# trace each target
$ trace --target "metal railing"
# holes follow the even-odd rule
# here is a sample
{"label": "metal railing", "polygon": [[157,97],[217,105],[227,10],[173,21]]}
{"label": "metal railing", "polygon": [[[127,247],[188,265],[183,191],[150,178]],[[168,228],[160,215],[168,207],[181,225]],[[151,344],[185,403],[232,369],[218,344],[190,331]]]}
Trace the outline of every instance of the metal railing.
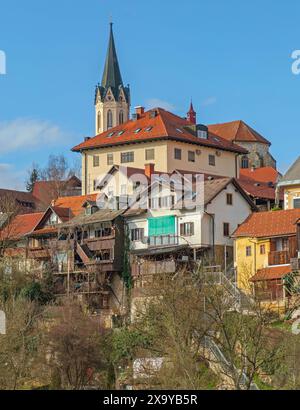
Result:
{"label": "metal railing", "polygon": [[161,235],[157,236],[151,236],[147,237],[147,243],[149,247],[153,247],[168,246],[175,245],[175,246],[179,244],[179,237],[175,235]]}
{"label": "metal railing", "polygon": [[[234,372],[237,376],[239,371],[234,365],[230,365],[230,364],[225,356],[219,347],[210,337],[206,336],[204,336],[204,344],[205,348],[209,350],[213,355],[217,363],[219,363],[222,367],[224,371],[227,375]],[[241,370],[241,374],[239,375],[241,387],[245,386],[244,387],[249,385],[249,379],[243,370],[242,372]],[[250,390],[260,390],[257,385],[253,382],[250,385]]]}

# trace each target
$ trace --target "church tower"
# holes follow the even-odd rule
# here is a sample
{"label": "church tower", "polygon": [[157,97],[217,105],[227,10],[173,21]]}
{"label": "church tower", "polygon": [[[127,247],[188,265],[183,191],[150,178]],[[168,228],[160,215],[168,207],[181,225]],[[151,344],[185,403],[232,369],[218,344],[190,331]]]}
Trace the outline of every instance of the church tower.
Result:
{"label": "church tower", "polygon": [[99,83],[96,87],[95,101],[96,121],[96,135],[97,135],[129,120],[130,108],[130,91],[129,86],[124,87],[118,61],[115,45],[113,31],[113,23],[110,23],[110,37],[106,60],[101,85]]}

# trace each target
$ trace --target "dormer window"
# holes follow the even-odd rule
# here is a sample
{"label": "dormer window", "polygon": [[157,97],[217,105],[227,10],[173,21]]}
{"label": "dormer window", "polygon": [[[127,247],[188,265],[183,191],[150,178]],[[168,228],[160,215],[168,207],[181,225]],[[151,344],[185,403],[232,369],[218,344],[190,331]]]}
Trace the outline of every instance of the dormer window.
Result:
{"label": "dormer window", "polygon": [[139,128],[137,129],[136,129],[134,133],[137,134],[143,129]]}
{"label": "dormer window", "polygon": [[197,137],[201,139],[206,139],[208,138],[208,134],[207,131],[201,130],[197,130]]}

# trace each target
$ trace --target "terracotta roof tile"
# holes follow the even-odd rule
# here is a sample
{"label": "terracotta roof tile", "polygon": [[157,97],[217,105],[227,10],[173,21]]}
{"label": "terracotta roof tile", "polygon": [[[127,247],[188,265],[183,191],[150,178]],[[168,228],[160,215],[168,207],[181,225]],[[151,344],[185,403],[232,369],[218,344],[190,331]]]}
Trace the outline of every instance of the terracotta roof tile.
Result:
{"label": "terracotta roof tile", "polygon": [[292,235],[296,235],[296,223],[300,216],[300,209],[290,209],[292,210],[273,211],[253,213],[246,219],[244,223],[239,226],[232,236],[237,237],[250,237],[263,238],[261,237],[269,238],[275,236]]}
{"label": "terracotta roof tile", "polygon": [[38,224],[44,215],[44,213],[33,213],[29,214],[24,214],[18,215],[12,220],[10,224],[1,231],[0,237],[3,239],[13,239],[15,240],[20,238],[33,231],[33,230]]}
{"label": "terracotta roof tile", "polygon": [[[241,153],[246,153],[246,150],[223,138],[210,133],[207,140],[196,137],[193,133],[186,128],[191,125],[187,120],[169,112],[161,108],[157,108],[145,113],[142,117],[135,121],[131,120],[124,124],[120,125],[92,138],[91,138],[76,146],[72,150],[74,151],[119,145],[130,144],[155,140],[170,139],[199,145],[212,147],[218,149]],[[151,117],[151,112],[156,112],[156,116]],[[139,133],[135,131],[140,130]]]}
{"label": "terracotta roof tile", "polygon": [[249,280],[253,282],[269,280],[281,279],[285,276],[291,273],[291,265],[282,265],[280,266],[273,266],[258,270],[256,274]]}
{"label": "terracotta roof tile", "polygon": [[68,208],[70,211],[71,217],[73,217],[79,215],[83,210],[82,205],[88,200],[96,201],[97,197],[97,194],[93,194],[89,195],[80,196],[66,197],[61,197],[54,201],[54,208]]}
{"label": "terracotta roof tile", "polygon": [[245,169],[240,169],[240,179],[251,179],[255,181],[267,183],[271,182],[274,184],[276,183],[280,174],[277,170],[272,167],[259,167],[261,168],[251,169],[249,168]]}
{"label": "terracotta roof tile", "polygon": [[[254,198],[259,198],[266,199],[275,200],[276,195],[276,191],[274,186],[271,186],[267,183],[260,182],[249,179],[243,178],[239,178],[238,181],[247,194]],[[283,199],[283,195],[282,193],[282,198],[280,199]]]}
{"label": "terracotta roof tile", "polygon": [[226,123],[214,124],[208,126],[210,132],[220,136],[227,140],[237,142],[259,142],[271,145],[271,143],[247,124],[240,120]]}

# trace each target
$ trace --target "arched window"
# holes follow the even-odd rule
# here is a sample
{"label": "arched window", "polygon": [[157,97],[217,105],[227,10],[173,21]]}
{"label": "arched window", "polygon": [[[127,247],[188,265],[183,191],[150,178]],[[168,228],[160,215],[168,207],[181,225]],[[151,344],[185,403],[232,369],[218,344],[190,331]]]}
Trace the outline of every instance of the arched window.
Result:
{"label": "arched window", "polygon": [[241,164],[241,168],[246,169],[244,168],[249,168],[249,160],[247,156],[243,156],[242,159]]}
{"label": "arched window", "polygon": [[120,111],[119,116],[119,124],[123,124],[124,122],[124,112],[122,111]]}
{"label": "arched window", "polygon": [[112,112],[110,109],[107,113],[107,128],[109,129],[113,127],[113,117]]}
{"label": "arched window", "polygon": [[102,113],[98,112],[97,119],[97,129],[99,133],[101,130],[101,114]]}

